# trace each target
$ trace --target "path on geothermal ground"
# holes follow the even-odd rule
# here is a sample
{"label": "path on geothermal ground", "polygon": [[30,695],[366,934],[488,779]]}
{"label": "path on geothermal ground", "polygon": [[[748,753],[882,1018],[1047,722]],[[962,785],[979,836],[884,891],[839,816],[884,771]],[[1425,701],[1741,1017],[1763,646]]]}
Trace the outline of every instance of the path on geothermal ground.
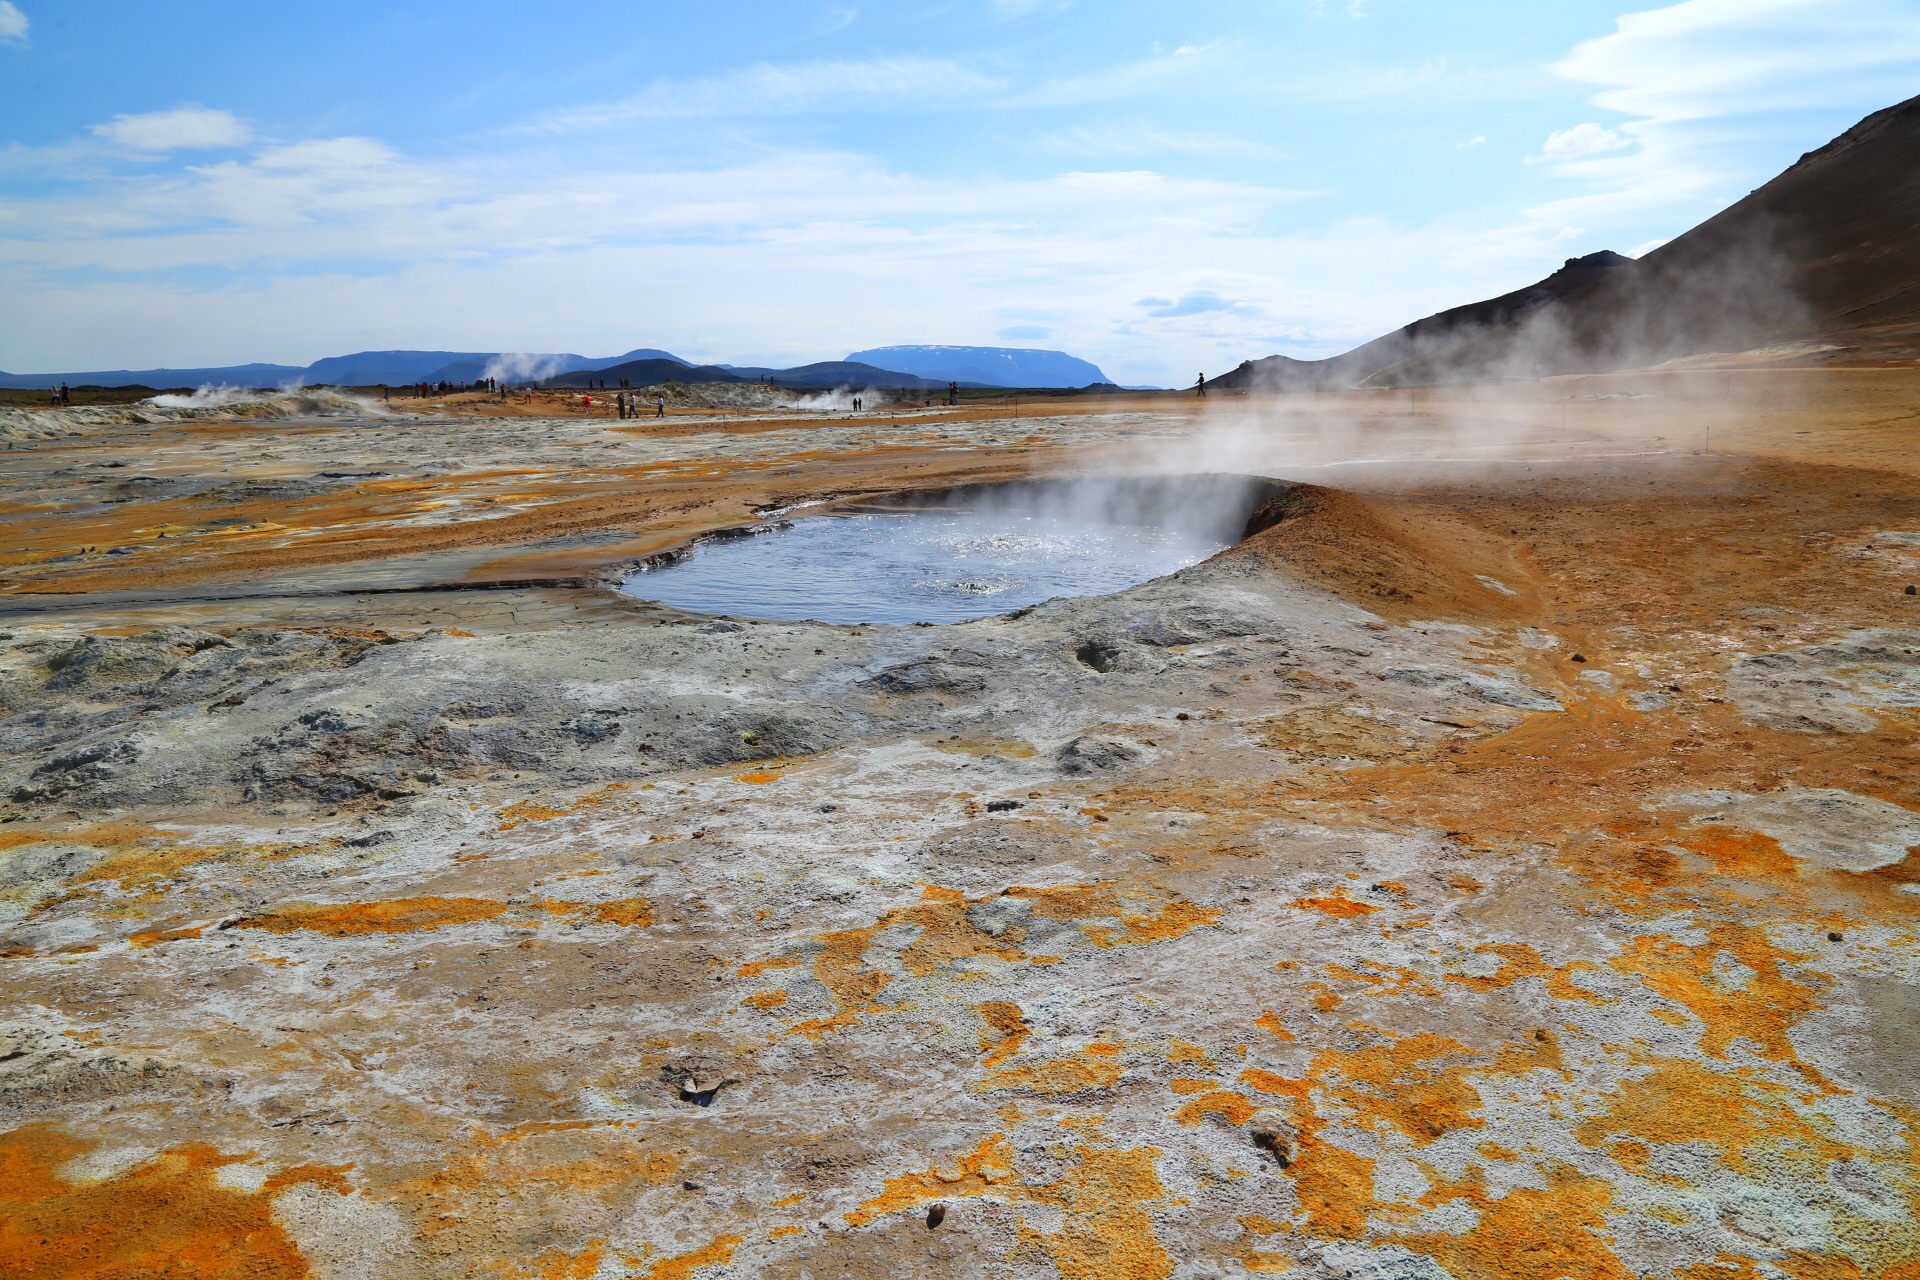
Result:
{"label": "path on geothermal ground", "polygon": [[[1212,403],[1120,398],[1034,422],[982,416],[644,424],[535,420],[137,425],[20,444],[0,481],[0,886],[0,1272],[41,1277],[143,1273],[357,1276],[1203,1276],[1252,1272],[1429,1277],[1896,1276],[1915,1272],[1920,783],[1920,521],[1908,371],[1822,371],[1569,380],[1508,390]],[[945,628],[856,628],[682,619],[587,583],[610,568],[769,507],[961,480],[1127,470],[1241,469],[1307,481],[1298,513],[1210,562],[1128,591]]]}

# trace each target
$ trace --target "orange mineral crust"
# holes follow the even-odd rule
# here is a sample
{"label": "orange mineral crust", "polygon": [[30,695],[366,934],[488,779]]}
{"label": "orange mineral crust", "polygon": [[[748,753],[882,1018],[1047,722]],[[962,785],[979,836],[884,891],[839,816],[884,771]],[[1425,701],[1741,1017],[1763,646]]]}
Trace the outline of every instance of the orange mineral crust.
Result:
{"label": "orange mineral crust", "polygon": [[[671,418],[630,422],[453,398],[387,417],[36,418],[0,476],[0,1275],[52,1280],[148,1277],[1160,1280],[1238,1274],[1490,1280],[1920,1277],[1920,593],[1920,474],[1910,429],[1920,370],[1883,366],[1675,368],[1511,384],[1278,395],[1078,395],[1032,405],[833,414],[680,399]],[[649,558],[738,526],[979,501],[967,485],[1076,477],[1081,497],[1172,472],[1243,473],[1226,551],[1168,577],[937,627],[687,616],[617,588]]]}

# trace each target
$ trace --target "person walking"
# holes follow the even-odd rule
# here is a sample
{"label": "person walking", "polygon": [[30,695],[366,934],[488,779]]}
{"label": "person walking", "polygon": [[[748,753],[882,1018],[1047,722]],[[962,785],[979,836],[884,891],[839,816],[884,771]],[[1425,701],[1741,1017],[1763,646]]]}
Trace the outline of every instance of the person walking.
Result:
{"label": "person walking", "polygon": [[656,396],[656,417],[664,419],[664,396]]}
{"label": "person walking", "polygon": [[1206,395],[1205,386],[1205,377],[1203,371],[1196,376],[1196,394],[1203,399]]}

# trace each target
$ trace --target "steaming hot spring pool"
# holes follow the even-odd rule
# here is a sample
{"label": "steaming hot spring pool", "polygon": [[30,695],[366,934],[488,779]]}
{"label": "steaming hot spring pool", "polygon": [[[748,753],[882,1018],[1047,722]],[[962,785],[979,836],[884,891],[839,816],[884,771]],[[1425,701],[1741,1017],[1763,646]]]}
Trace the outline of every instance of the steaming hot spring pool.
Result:
{"label": "steaming hot spring pool", "polygon": [[1204,475],[1022,482],[899,495],[881,501],[709,536],[628,576],[621,587],[628,594],[692,613],[845,624],[951,623],[1008,611],[1057,597],[1097,595],[1117,591],[1202,561],[1240,540],[1254,511],[1283,487],[1247,477]]}

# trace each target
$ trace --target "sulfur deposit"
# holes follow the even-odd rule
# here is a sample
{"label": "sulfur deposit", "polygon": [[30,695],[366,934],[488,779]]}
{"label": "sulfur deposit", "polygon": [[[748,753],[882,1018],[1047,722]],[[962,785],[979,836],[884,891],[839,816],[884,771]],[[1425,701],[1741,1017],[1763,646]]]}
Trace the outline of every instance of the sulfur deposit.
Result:
{"label": "sulfur deposit", "polygon": [[[94,415],[14,428],[0,493],[0,1274],[23,1277],[1051,1277],[1122,1280],[1274,1274],[1438,1280],[1920,1276],[1920,858],[1920,533],[1907,370],[1749,370],[1556,379],[1510,392],[1081,402],[1071,412],[666,418]],[[1275,478],[1287,497],[1221,556],[1134,588],[941,627],[832,626],[676,615],[614,589],[634,563],[715,530],[909,490],[1045,476],[1208,471]]]}

